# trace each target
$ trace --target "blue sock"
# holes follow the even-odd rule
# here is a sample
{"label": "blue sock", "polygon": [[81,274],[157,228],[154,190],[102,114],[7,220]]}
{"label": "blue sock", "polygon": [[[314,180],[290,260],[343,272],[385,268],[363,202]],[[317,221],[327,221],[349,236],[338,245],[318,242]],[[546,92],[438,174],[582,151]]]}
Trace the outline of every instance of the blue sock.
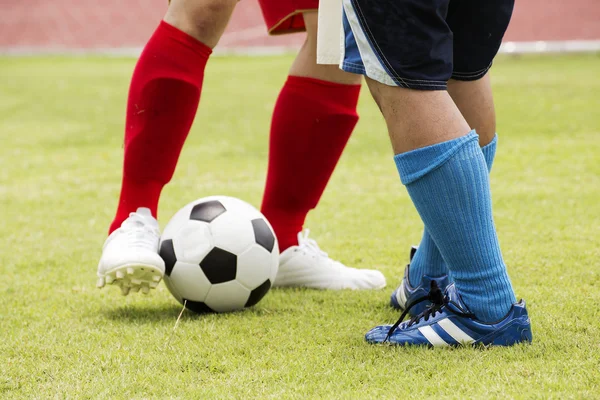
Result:
{"label": "blue sock", "polygon": [[473,131],[463,137],[401,154],[394,157],[402,182],[406,187],[428,231],[447,263],[457,288],[465,303],[480,320],[487,322],[496,321],[504,317],[516,300],[501,253],[493,221],[488,171],[483,153],[478,144],[478,135]]}
{"label": "blue sock", "polygon": [[[423,275],[427,275],[431,277],[440,277],[449,273],[448,268],[433,240],[427,230],[424,230],[422,239],[414,256],[410,263],[409,276],[409,283],[413,286],[418,286],[421,280]],[[497,135],[495,135],[492,141],[485,146],[481,148],[487,165],[488,171],[491,171],[496,151],[497,143]]]}
{"label": "blue sock", "polygon": [[484,158],[487,165],[488,172],[491,172],[496,152],[497,144],[497,134],[496,134],[490,143],[482,147],[481,148],[482,153],[483,151]]}
{"label": "blue sock", "polygon": [[424,229],[423,235],[416,252],[410,262],[409,275],[409,282],[411,286],[415,287],[419,285],[423,276],[427,275],[431,277],[440,277],[449,273],[448,268],[434,242],[429,233]]}

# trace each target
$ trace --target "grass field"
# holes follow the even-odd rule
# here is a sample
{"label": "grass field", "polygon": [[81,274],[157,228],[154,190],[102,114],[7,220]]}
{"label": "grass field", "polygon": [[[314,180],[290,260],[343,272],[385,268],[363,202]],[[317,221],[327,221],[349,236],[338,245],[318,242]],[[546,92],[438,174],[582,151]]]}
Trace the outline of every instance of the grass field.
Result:
{"label": "grass field", "polygon": [[[121,173],[123,116],[127,87],[134,60],[91,58],[0,58],[0,272],[0,398],[406,398],[600,398],[600,68],[599,56],[499,58],[493,71],[499,118],[500,141],[492,178],[496,224],[517,295],[527,300],[534,331],[534,345],[509,348],[436,350],[367,346],[362,335],[375,324],[394,321],[398,315],[387,306],[390,291],[399,283],[410,245],[418,243],[422,227],[395,170],[383,120],[364,89],[360,106],[361,120],[318,209],[309,216],[307,225],[327,252],[350,265],[383,270],[389,287],[375,292],[327,292],[304,290],[274,290],[252,310],[232,314],[196,316],[186,311],[174,331],[180,307],[162,284],[153,294],[122,297],[115,286],[99,292],[94,286],[97,261],[116,203]],[[214,58],[208,69],[201,107],[173,183],[165,190],[159,213],[162,227],[179,207],[196,198],[219,193],[239,197],[259,206],[264,179],[270,113],[291,57],[264,58]]]}

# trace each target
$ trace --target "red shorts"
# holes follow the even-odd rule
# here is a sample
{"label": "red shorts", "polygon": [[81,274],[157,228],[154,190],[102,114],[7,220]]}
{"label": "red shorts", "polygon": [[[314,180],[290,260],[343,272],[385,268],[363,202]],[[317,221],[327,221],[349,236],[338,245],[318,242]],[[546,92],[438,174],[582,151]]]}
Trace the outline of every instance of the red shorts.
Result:
{"label": "red shorts", "polygon": [[317,11],[320,0],[259,0],[262,11],[269,34],[281,34],[305,31],[305,26],[302,13],[306,11]]}

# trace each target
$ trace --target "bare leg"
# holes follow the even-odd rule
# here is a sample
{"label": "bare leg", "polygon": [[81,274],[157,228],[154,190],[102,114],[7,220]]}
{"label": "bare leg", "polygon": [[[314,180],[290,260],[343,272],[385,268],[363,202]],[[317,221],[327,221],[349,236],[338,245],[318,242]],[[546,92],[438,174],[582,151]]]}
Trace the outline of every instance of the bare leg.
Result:
{"label": "bare leg", "polygon": [[479,141],[481,148],[493,140],[496,130],[496,117],[489,71],[483,78],[473,81],[468,81],[450,80],[448,83],[448,92],[471,128],[476,130],[479,136]]}
{"label": "bare leg", "polygon": [[226,27],[236,5],[239,0],[172,0],[165,16],[164,21],[202,42],[208,47],[213,48],[216,46]]}
{"label": "bare leg", "polygon": [[444,91],[422,91],[388,86],[367,78],[367,82],[373,96],[385,118],[395,154],[399,154],[463,136],[471,129],[448,93]]}
{"label": "bare leg", "polygon": [[309,77],[326,81],[351,85],[360,84],[361,80],[361,76],[340,70],[337,65],[321,65],[316,63],[317,49],[317,12],[308,12],[303,14],[307,32],[307,38],[290,69],[290,75],[304,77]]}

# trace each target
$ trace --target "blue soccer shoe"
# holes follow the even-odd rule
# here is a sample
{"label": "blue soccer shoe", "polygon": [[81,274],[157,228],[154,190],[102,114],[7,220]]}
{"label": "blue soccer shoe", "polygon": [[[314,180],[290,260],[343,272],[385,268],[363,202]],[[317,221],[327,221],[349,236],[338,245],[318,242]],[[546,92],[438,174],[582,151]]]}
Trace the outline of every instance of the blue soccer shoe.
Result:
{"label": "blue soccer shoe", "polygon": [[402,322],[410,309],[406,309],[396,324],[378,326],[369,331],[365,337],[367,342],[377,344],[386,342],[395,345],[422,345],[433,347],[468,345],[485,345],[508,346],[523,342],[532,342],[532,334],[530,321],[524,300],[513,305],[508,313],[502,320],[492,323],[485,323],[477,320],[462,301],[453,283],[447,287],[444,295],[436,283],[432,280],[430,293],[424,301],[429,301],[433,304],[422,313],[408,321]]}
{"label": "blue soccer shoe", "polygon": [[[412,287],[409,281],[409,277],[410,263],[405,267],[404,277],[399,287],[394,290],[390,298],[390,304],[393,308],[401,310],[407,309],[409,304],[416,303],[410,310],[409,315],[412,317],[416,316],[425,311],[426,308],[431,305],[430,301],[418,302],[421,298],[428,297],[432,281],[436,281],[437,285],[443,293],[450,283],[449,275],[444,275],[437,277],[433,277],[426,275],[422,276],[418,286]],[[411,262],[418,248],[413,245],[410,252],[410,260]]]}

